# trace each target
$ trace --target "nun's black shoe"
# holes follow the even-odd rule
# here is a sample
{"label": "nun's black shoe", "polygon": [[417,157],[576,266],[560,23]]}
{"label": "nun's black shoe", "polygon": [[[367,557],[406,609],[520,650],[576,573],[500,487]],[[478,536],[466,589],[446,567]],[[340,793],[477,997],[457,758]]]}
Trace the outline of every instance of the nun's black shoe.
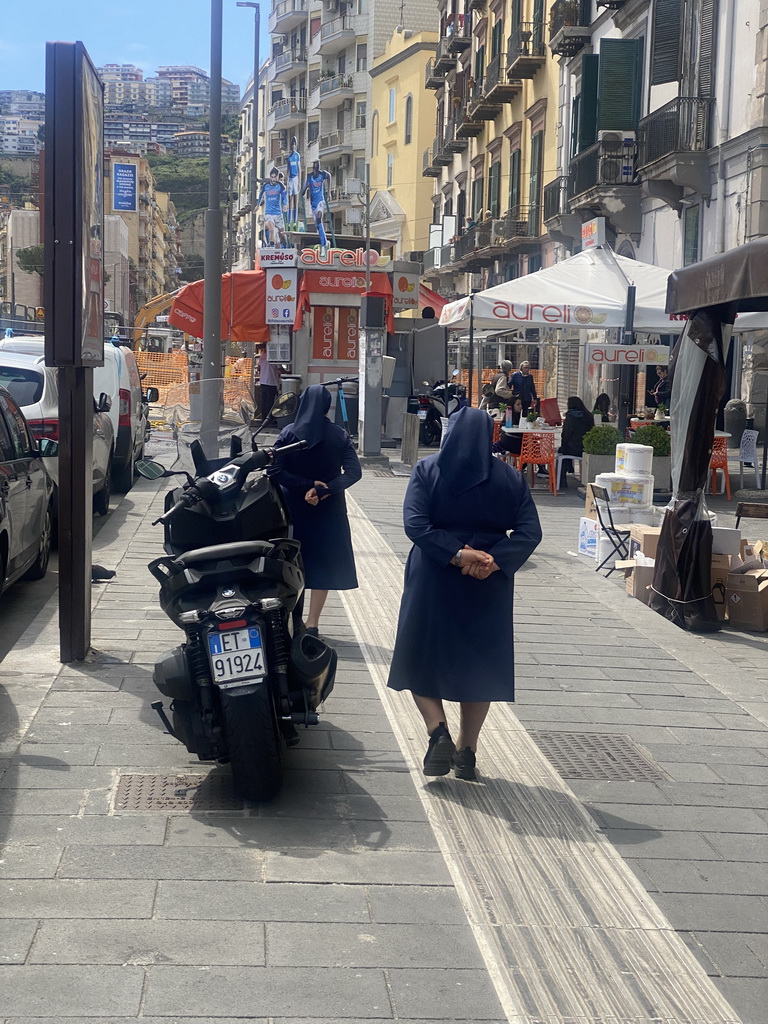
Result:
{"label": "nun's black shoe", "polygon": [[455,746],[444,723],[440,723],[430,735],[428,747],[423,763],[425,776],[443,776],[449,773],[455,752]]}
{"label": "nun's black shoe", "polygon": [[475,770],[476,766],[476,756],[469,746],[460,751],[457,751],[452,760],[452,766],[454,770],[455,777],[460,780],[477,782],[478,778]]}
{"label": "nun's black shoe", "polygon": [[310,636],[319,637],[319,631],[318,627],[311,626],[305,628],[304,632]]}

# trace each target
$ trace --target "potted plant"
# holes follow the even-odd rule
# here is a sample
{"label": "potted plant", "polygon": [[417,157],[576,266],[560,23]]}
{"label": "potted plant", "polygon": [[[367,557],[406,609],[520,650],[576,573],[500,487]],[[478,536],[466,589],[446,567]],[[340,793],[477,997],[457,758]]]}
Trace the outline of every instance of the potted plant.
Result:
{"label": "potted plant", "polygon": [[653,459],[652,470],[654,478],[654,486],[656,490],[667,491],[671,490],[671,447],[670,434],[662,427],[654,425],[647,425],[636,430],[632,439],[632,443],[653,447]]}
{"label": "potted plant", "polygon": [[583,442],[584,464],[584,474],[582,478],[584,482],[593,482],[598,474],[615,472],[615,453],[616,447],[622,440],[621,435],[616,428],[608,425],[599,425],[592,428],[584,435]]}
{"label": "potted plant", "polygon": [[659,403],[656,408],[654,419],[657,420],[663,420],[666,416],[666,407],[664,403]]}
{"label": "potted plant", "polygon": [[537,414],[535,410],[531,410],[527,413],[524,424],[521,420],[521,424],[525,429],[529,430],[533,429],[537,418]]}

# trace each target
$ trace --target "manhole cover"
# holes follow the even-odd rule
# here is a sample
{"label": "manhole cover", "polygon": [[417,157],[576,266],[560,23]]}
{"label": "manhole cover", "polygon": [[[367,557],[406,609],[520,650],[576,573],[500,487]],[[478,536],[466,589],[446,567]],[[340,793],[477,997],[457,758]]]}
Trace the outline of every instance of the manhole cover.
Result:
{"label": "manhole cover", "polygon": [[667,781],[669,776],[625,734],[614,734],[531,731],[530,736],[563,779],[623,781]]}
{"label": "manhole cover", "polygon": [[198,810],[221,810],[242,809],[242,800],[233,793],[231,778],[215,773],[207,775],[163,775],[127,774],[119,777],[115,806],[115,810],[167,811],[191,809]]}
{"label": "manhole cover", "polygon": [[374,470],[372,474],[375,477],[382,477],[387,478],[394,477],[394,472],[391,470]]}

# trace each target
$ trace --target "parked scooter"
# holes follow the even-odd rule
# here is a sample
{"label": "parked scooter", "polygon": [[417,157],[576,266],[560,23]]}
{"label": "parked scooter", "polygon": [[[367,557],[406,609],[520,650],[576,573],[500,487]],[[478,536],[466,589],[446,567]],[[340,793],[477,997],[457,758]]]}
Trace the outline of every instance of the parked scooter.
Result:
{"label": "parked scooter", "polygon": [[427,446],[439,444],[442,434],[442,418],[449,418],[466,404],[466,388],[458,382],[459,370],[454,370],[450,384],[440,380],[430,386],[428,381],[421,382],[427,387],[432,387],[427,397],[428,405],[425,411],[426,415],[422,417],[421,398],[418,415],[421,421],[420,428],[420,444]]}
{"label": "parked scooter", "polygon": [[[164,524],[166,556],[153,560],[148,567],[160,585],[160,604],[170,619],[184,631],[185,641],[156,663],[153,678],[159,692],[170,699],[170,721],[160,700],[152,704],[168,731],[202,761],[231,762],[234,784],[244,798],[256,801],[270,800],[281,788],[283,749],[299,742],[297,727],[318,724],[318,708],[333,689],[337,655],[324,641],[303,631],[301,620],[304,580],[299,542],[290,539],[288,517],[280,491],[262,471],[275,459],[276,448],[259,449],[254,434],[249,451],[243,451],[242,438],[236,435],[230,439],[230,457],[207,459],[198,438],[189,445],[195,473],[185,473],[188,482],[166,494],[164,514],[154,522]],[[138,462],[137,472],[151,480],[176,473],[155,462]],[[274,405],[271,415],[278,420],[295,412],[296,395],[285,394]],[[307,446],[300,442],[283,447],[286,452]]]}

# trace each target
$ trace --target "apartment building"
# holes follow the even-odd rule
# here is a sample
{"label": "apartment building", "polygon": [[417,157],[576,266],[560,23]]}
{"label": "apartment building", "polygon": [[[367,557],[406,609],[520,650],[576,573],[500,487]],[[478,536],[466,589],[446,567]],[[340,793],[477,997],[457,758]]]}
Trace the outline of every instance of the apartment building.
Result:
{"label": "apartment building", "polygon": [[[210,101],[210,79],[202,69],[192,66],[165,66],[158,68],[156,76],[144,78],[142,69],[134,65],[109,64],[97,69],[104,86],[105,109],[128,113],[140,113],[155,109],[169,111],[178,116],[201,119],[208,115]],[[227,111],[238,110],[240,102],[240,87],[223,79],[222,84],[222,110]]]}
{"label": "apartment building", "polygon": [[44,120],[11,114],[0,115],[0,154],[34,156],[39,154],[42,145],[39,133]]}
{"label": "apartment building", "polygon": [[[250,252],[253,223],[252,208],[252,187],[254,164],[254,145],[258,145],[258,169],[257,178],[262,179],[267,176],[266,143],[268,60],[260,68],[256,110],[257,116],[254,120],[254,103],[253,80],[248,82],[240,113],[240,129],[238,142],[235,150],[232,201],[233,205],[232,228],[235,237],[230,243],[234,269],[251,269]],[[275,163],[280,164],[280,159],[270,159],[270,167]]]}
{"label": "apartment building", "polygon": [[18,257],[19,250],[40,244],[40,215],[37,209],[28,207],[24,209],[11,209],[0,211],[0,300],[32,309],[42,305],[42,275],[25,272],[19,264]]}

